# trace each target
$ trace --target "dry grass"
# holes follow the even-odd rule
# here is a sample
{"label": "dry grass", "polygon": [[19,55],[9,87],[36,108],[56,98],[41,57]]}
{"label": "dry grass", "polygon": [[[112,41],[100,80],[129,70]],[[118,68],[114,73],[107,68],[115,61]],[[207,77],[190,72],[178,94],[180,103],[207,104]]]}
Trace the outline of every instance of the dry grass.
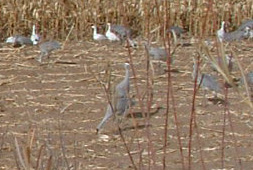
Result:
{"label": "dry grass", "polygon": [[[250,111],[248,105],[237,100],[246,98],[244,92],[232,83],[232,78],[224,63],[219,66],[215,59],[220,55],[225,61],[225,53],[231,52],[238,63],[245,58],[240,55],[246,55],[249,62],[251,51],[241,50],[241,45],[245,48],[252,48],[247,42],[242,44],[234,43],[228,48],[223,44],[215,43],[214,51],[209,50],[202,41],[208,36],[215,34],[222,20],[229,21],[231,30],[235,28],[245,20],[253,17],[253,2],[248,0],[238,2],[229,0],[220,1],[206,0],[187,1],[135,0],[126,1],[120,0],[113,1],[93,0],[30,1],[26,0],[0,1],[1,10],[0,29],[1,40],[13,34],[29,35],[33,24],[37,24],[40,32],[44,38],[48,39],[52,38],[64,40],[64,48],[57,52],[49,64],[39,65],[32,60],[37,54],[34,47],[22,47],[17,50],[5,47],[1,55],[2,63],[0,71],[3,76],[0,84],[3,103],[2,113],[0,118],[6,121],[1,125],[0,146],[0,154],[5,153],[4,162],[0,162],[1,168],[46,169],[96,169],[112,167],[116,169],[174,168],[191,169],[231,168],[242,169],[241,160],[246,168],[251,166],[252,156],[252,149],[249,145],[252,138],[249,134],[252,130]],[[161,76],[152,75],[151,71],[148,66],[149,57],[141,48],[134,51],[122,48],[119,44],[97,44],[93,42],[77,43],[67,43],[65,41],[91,39],[91,24],[97,24],[100,29],[105,29],[105,22],[122,24],[131,27],[137,35],[158,40],[162,37],[163,43],[171,55],[175,55],[177,65],[179,72],[174,74],[170,72]],[[143,115],[148,115],[144,122],[143,129],[134,126],[119,132],[120,136],[114,137],[111,133],[112,125],[107,125],[105,132],[110,135],[96,135],[94,131],[97,124],[103,115],[104,105],[108,103],[105,93],[109,96],[109,90],[103,90],[101,83],[110,88],[110,80],[121,79],[124,74],[121,66],[126,60],[130,61],[133,75],[131,82],[138,103],[135,109],[139,109]],[[233,91],[229,93],[225,86],[223,97],[225,105],[211,105],[207,109],[198,104],[199,99],[197,85],[192,86],[192,81],[189,77],[192,70],[191,57],[197,54],[203,61],[206,56],[214,63],[219,73],[220,83],[225,80],[233,85]],[[180,25],[189,31],[190,36],[194,36],[200,41],[189,47],[179,47],[183,50],[173,49],[163,31],[171,25]],[[151,104],[162,105],[164,109],[151,120],[149,116],[153,114]],[[246,84],[247,102],[251,105],[249,90]],[[243,67],[238,64],[240,70],[237,75],[244,72]],[[168,59],[166,64],[169,71],[171,66]],[[243,61],[242,65],[249,67],[248,62]],[[233,104],[227,105],[228,101]]]}
{"label": "dry grass", "polygon": [[[0,35],[4,38],[17,33],[26,35],[30,33],[32,24],[36,23],[44,37],[49,38],[65,39],[72,26],[75,26],[70,39],[82,39],[90,36],[91,32],[90,25],[96,24],[104,29],[106,22],[123,24],[131,27],[139,35],[147,35],[147,31],[151,31],[162,25],[161,24],[166,12],[170,17],[166,27],[170,25],[179,25],[189,30],[191,34],[195,36],[200,35],[214,35],[222,20],[230,21],[232,23],[231,28],[235,28],[239,24],[245,19],[252,18],[253,14],[252,1],[247,0],[241,1],[234,1],[228,0],[218,1],[206,0],[190,1],[176,0],[168,3],[169,10],[164,10],[164,1],[157,0],[149,1],[139,1],[135,0],[125,1],[119,0],[113,1],[91,0],[66,0],[54,1],[46,0],[44,1],[14,0],[8,1],[1,1]],[[162,35],[162,27],[154,32],[154,36]],[[147,24],[147,19],[149,19],[149,27]]]}

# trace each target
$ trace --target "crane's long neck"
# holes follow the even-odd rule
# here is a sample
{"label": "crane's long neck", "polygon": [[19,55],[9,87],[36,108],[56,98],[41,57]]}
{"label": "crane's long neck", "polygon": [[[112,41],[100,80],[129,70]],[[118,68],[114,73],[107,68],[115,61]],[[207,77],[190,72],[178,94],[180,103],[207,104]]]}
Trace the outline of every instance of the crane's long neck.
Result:
{"label": "crane's long neck", "polygon": [[125,78],[125,82],[127,82],[127,90],[129,93],[130,84],[129,83],[130,75],[129,71],[129,67],[126,67]]}
{"label": "crane's long neck", "polygon": [[[192,76],[193,80],[195,80],[196,76],[200,77],[199,76],[199,74],[197,75],[197,66],[196,62],[194,62]],[[198,79],[198,78],[197,77],[197,79]]]}
{"label": "crane's long neck", "polygon": [[150,48],[151,48],[148,43],[144,43],[144,46],[148,53],[150,52]]}
{"label": "crane's long neck", "polygon": [[222,22],[221,27],[221,29],[224,33],[225,31],[225,22]]}
{"label": "crane's long neck", "polygon": [[97,35],[97,28],[95,26],[93,29],[93,35]]}
{"label": "crane's long neck", "polygon": [[34,29],[36,29],[35,26],[36,25],[33,25],[32,34],[33,35],[37,34],[36,33],[36,30]]}
{"label": "crane's long neck", "polygon": [[108,24],[108,31],[111,32],[111,26],[112,25]]}

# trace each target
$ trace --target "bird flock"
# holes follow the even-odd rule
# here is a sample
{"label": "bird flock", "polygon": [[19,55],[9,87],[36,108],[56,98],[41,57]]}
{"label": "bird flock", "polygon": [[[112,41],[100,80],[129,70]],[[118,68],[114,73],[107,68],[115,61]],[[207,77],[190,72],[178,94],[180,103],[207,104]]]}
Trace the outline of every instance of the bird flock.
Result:
{"label": "bird flock", "polygon": [[[129,62],[124,64],[125,70],[125,76],[123,80],[116,86],[114,95],[113,96],[112,102],[108,102],[107,108],[104,117],[101,121],[96,128],[97,132],[101,130],[109,119],[114,116],[126,116],[130,106],[133,104],[132,100],[129,96],[130,86],[130,66]],[[61,47],[60,43],[54,40],[42,42],[40,36],[36,32],[36,26],[33,24],[31,36],[27,37],[20,35],[15,35],[7,38],[5,43],[11,43],[15,46],[32,45],[39,45],[40,53],[38,60],[41,64],[44,57],[48,57],[52,51],[62,48]],[[103,41],[108,40],[109,42],[113,42],[117,41],[122,43],[127,41],[130,47],[137,47],[137,42],[132,39],[132,33],[131,29],[121,25],[114,25],[110,23],[107,23],[107,30],[105,35],[98,33],[97,26],[92,24],[93,33],[92,37],[94,41]],[[243,23],[239,26],[237,30],[230,32],[226,32],[226,22],[222,20],[220,29],[217,32],[217,38],[220,43],[235,41],[239,41],[245,39],[253,37],[253,20],[248,20]],[[221,86],[214,75],[204,73],[200,73],[195,59],[194,58],[193,66],[192,79],[196,80],[197,84],[205,90],[209,90],[215,92],[216,94],[222,92]],[[164,48],[156,47],[151,46],[149,42],[145,41],[144,40],[143,44],[147,52],[152,60],[166,61],[168,57],[168,54]],[[182,37],[180,36],[187,31],[177,26],[171,26],[167,31],[167,33],[172,33],[173,36]],[[253,87],[253,73],[251,72],[246,75],[246,79],[247,83]],[[232,66],[232,56],[227,55],[227,64],[231,72]],[[241,84],[245,83],[241,79]],[[172,57],[170,62],[174,62],[173,61]]]}
{"label": "bird flock", "polygon": [[60,43],[54,40],[47,41],[41,42],[41,38],[40,38],[39,34],[36,33],[36,27],[34,24],[32,28],[32,33],[30,37],[28,37],[20,35],[16,35],[9,37],[6,39],[6,43],[9,43],[14,44],[14,47],[19,47],[25,45],[35,45],[33,46],[39,45],[39,50],[40,48],[41,53],[37,60],[41,63],[43,58],[45,57],[49,57],[50,53],[54,50],[58,49],[61,47]]}
{"label": "bird flock", "polygon": [[[129,69],[126,69],[126,74],[124,79],[116,87],[116,93],[114,96],[113,104],[108,104],[106,112],[104,117],[97,127],[97,132],[99,132],[106,122],[114,115],[126,115],[131,102],[128,102],[132,99],[128,98],[129,94],[127,94],[130,85],[129,78]],[[251,20],[244,23],[236,30],[232,32],[226,32],[225,27],[226,22],[222,20],[221,27],[217,32],[217,38],[220,43],[224,42],[239,41],[248,38],[252,38],[253,30],[252,32],[253,25],[253,21]],[[193,66],[192,79],[197,81],[197,85],[204,89],[204,98],[205,100],[206,90],[209,90],[215,93],[216,98],[217,94],[222,92],[222,88],[220,82],[219,84],[215,75],[205,73],[201,73],[197,67],[197,63],[193,57]],[[148,42],[144,41],[143,44],[147,52],[152,60],[165,61],[167,60],[168,54],[164,48],[150,46]],[[111,24],[108,24],[108,29],[106,33],[107,39],[111,41],[119,41],[123,37],[128,37],[130,32],[124,28],[116,27],[114,25],[114,29],[116,28],[120,30],[125,30],[120,32],[115,30],[112,32]],[[185,32],[182,28],[175,26],[169,28],[166,32],[170,32],[178,37],[179,37]],[[231,72],[233,67],[232,59],[232,55],[226,55],[226,64],[228,68],[229,72]],[[253,80],[252,71],[246,75],[246,81],[250,86],[252,92]],[[212,69],[216,69],[216,66],[211,65]],[[218,63],[220,62],[221,58],[218,56]],[[171,62],[173,62],[173,58],[171,58]],[[244,82],[241,80],[241,85]],[[116,35],[122,35],[120,37]],[[118,32],[116,34],[113,32]],[[123,87],[125,88],[118,88]]]}

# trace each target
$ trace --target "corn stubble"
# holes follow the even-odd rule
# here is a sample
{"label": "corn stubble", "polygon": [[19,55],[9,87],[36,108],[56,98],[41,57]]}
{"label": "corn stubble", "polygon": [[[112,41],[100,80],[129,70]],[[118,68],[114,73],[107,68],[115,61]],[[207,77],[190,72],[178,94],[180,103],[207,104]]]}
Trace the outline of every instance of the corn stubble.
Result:
{"label": "corn stubble", "polygon": [[[168,29],[170,25],[178,25],[189,31],[191,35],[197,37],[214,36],[219,28],[221,21],[228,21],[231,23],[230,28],[236,28],[246,19],[252,18],[253,14],[253,3],[249,0],[239,2],[231,0],[216,1],[212,0],[180,0],[168,1],[169,8],[167,16],[170,16],[168,22],[164,22],[165,14],[164,2],[160,0],[152,0],[148,1],[142,0],[131,0],[127,1],[119,0],[114,1],[96,0],[63,0],[59,1],[51,0],[31,0],[8,0],[0,2],[1,9],[0,26],[0,39],[5,39],[6,37],[18,34],[24,35],[28,35],[33,24],[38,25],[39,31],[43,38],[50,39],[58,39],[65,40],[67,36],[69,40],[79,40],[90,39],[92,32],[90,26],[94,24],[105,29],[106,23],[119,24],[125,25],[131,27],[137,35],[159,39],[163,34],[164,23]],[[16,155],[16,162],[19,162],[24,169],[31,167],[30,155],[31,148],[27,147],[21,147],[17,140],[15,140]],[[186,153],[182,153],[182,169],[185,169],[186,165],[191,170],[191,135],[188,148],[189,152],[188,160],[184,160],[183,157]],[[226,81],[231,83],[233,88],[237,89],[230,80],[232,79],[226,69],[222,69],[215,63],[218,70]],[[41,145],[39,151],[35,168],[40,166],[41,158],[43,157],[44,145]],[[195,107],[193,104],[192,111],[192,121],[189,126],[197,126],[197,122],[194,118]],[[66,166],[69,167],[65,153],[64,142],[61,142],[61,147]],[[223,59],[225,55],[223,44],[219,46]],[[204,53],[213,61],[212,57],[208,54],[209,50],[204,48]],[[47,166],[50,169],[52,162],[51,156],[48,160]],[[24,149],[28,148],[26,153],[21,153],[20,148]],[[180,134],[178,134],[180,149],[182,150],[180,138]],[[225,160],[222,156],[222,168]],[[153,153],[152,146],[148,152]],[[149,139],[149,147],[153,141]],[[229,121],[233,130],[232,121]],[[132,164],[135,170],[135,163]],[[196,136],[200,136],[199,131]],[[153,154],[148,156],[153,158]],[[194,132],[191,128],[190,133]],[[148,166],[151,167],[151,161]],[[59,131],[60,136],[63,134]],[[163,168],[166,169],[165,163]],[[239,163],[241,161],[237,158]],[[124,138],[122,138],[125,144]]]}
{"label": "corn stubble", "polygon": [[[162,20],[165,15],[163,2],[158,0],[148,1],[139,1],[135,0],[125,1],[118,0],[114,1],[92,0],[72,0],[52,1],[46,0],[42,1],[18,0],[12,0],[8,1],[0,1],[1,11],[0,26],[2,39],[14,34],[20,34],[24,35],[29,34],[31,26],[35,23],[39,26],[40,32],[46,38],[51,38],[64,39],[74,24],[75,27],[69,39],[83,39],[91,36],[90,26],[95,23],[99,26],[105,27],[105,23],[109,22],[121,24],[131,27],[139,35],[147,35],[146,20],[148,15],[150,22],[150,31],[160,26],[161,29],[157,29],[155,36],[162,35],[162,27],[159,22]],[[228,0],[218,1],[210,1],[202,0],[194,1],[176,0],[169,3],[170,9],[169,13],[170,19],[167,25],[181,25],[192,33],[192,35],[200,35],[204,34],[209,35],[214,35],[218,27],[217,23],[219,23],[223,20],[227,20],[234,24],[231,28],[236,27],[244,20],[248,18],[252,18],[253,13],[252,2],[248,0],[237,2]],[[206,14],[209,9],[212,9],[208,13],[208,17]]]}

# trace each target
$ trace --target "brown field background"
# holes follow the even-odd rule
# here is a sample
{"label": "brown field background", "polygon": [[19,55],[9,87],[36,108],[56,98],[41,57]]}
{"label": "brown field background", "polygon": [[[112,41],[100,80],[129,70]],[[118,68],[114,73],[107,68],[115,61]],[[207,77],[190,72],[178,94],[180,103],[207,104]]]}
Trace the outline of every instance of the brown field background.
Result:
{"label": "brown field background", "polygon": [[[163,26],[163,21],[165,14],[164,6],[166,1],[158,0],[117,0],[113,1],[105,0],[4,0],[0,2],[1,9],[0,26],[0,34],[2,39],[14,34],[20,34],[24,35],[29,34],[33,24],[36,24],[44,38],[50,38],[65,39],[72,26],[74,27],[72,34],[70,35],[70,39],[83,39],[91,34],[90,26],[95,23],[104,30],[107,22],[122,24],[130,27],[139,35],[147,35],[147,31],[151,31],[159,26]],[[171,25],[177,25],[182,26],[195,36],[204,34],[209,35],[214,35],[220,24],[223,19],[231,23],[230,28],[236,28],[243,20],[252,18],[253,14],[253,4],[251,0],[238,1],[234,0],[225,0],[221,1],[213,0],[175,0],[173,1],[167,1],[168,10],[166,12],[169,17],[168,22],[165,28]],[[155,31],[156,35],[161,35],[162,28]]]}
{"label": "brown field background", "polygon": [[[242,73],[237,63],[233,74],[238,77],[252,69],[252,40],[247,40],[240,42],[232,42],[229,46],[225,43],[217,43],[215,35],[220,26],[221,21],[229,21],[229,30],[234,30],[245,20],[253,18],[253,0],[174,0],[30,0],[0,0],[0,57],[1,61],[0,74],[1,99],[0,104],[0,169],[133,169],[190,169],[194,170],[203,169],[252,169],[253,156],[252,133],[253,129],[252,110],[242,98],[245,97],[245,88],[239,88],[229,89],[229,105],[208,103],[207,108],[201,105],[203,90],[197,95],[195,109],[192,95],[196,90],[191,76],[192,70],[192,59],[196,54],[209,53],[216,59],[221,53],[223,59],[226,53],[235,52],[236,61],[242,65]],[[191,42],[190,46],[180,46],[175,53],[175,62],[171,66],[176,72],[161,75],[158,73],[152,74],[148,68],[146,50],[141,46],[136,49],[125,48],[120,44],[108,42],[96,42],[91,39],[92,32],[91,25],[96,24],[101,34],[105,32],[107,22],[128,26],[133,30],[136,37],[161,38],[165,29],[172,25],[178,25],[188,30],[187,37],[182,39],[187,43]],[[144,111],[161,107],[160,111],[150,111],[153,115],[152,119],[146,118],[140,123],[144,128],[136,128],[130,124],[123,132],[123,137],[119,135],[114,123],[108,122],[101,134],[95,134],[95,128],[104,115],[107,103],[105,90],[102,85],[109,86],[112,80],[111,91],[114,85],[122,79],[124,72],[123,63],[129,61],[136,70],[136,76],[131,76],[131,92],[135,93],[138,103],[144,103]],[[41,65],[35,60],[39,54],[38,46],[15,48],[3,42],[7,37],[18,34],[30,36],[33,23],[37,26],[39,34],[45,39],[54,39],[64,44],[62,49],[57,50]],[[214,42],[213,50],[199,47],[206,47],[199,41],[191,41],[192,36],[196,40],[200,37],[207,38]],[[202,71],[219,77],[219,82],[224,82],[224,77],[211,71],[210,67],[202,67],[205,63],[201,63]],[[132,109],[137,112],[143,111],[138,104]],[[194,116],[194,111],[197,116],[196,122],[189,122]],[[167,95],[171,89],[174,94]],[[157,106],[150,108],[153,102]],[[167,117],[168,125],[164,124]],[[151,126],[146,126],[149,120]],[[140,96],[136,93],[139,88]],[[243,91],[241,95],[236,91]],[[168,97],[171,102],[167,103]]]}

